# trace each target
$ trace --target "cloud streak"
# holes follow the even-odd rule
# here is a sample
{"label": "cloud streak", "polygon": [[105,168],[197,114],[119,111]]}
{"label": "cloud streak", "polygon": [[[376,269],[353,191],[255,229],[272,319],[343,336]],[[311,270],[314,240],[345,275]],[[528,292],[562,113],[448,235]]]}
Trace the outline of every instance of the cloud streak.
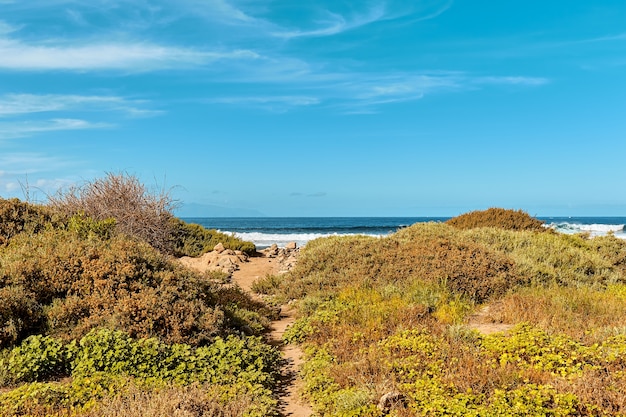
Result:
{"label": "cloud streak", "polygon": [[452,0],[444,1],[438,0],[424,1],[408,6],[404,3],[387,0],[371,3],[365,12],[354,12],[350,15],[345,13],[343,14],[326,9],[320,12],[321,18],[313,19],[314,29],[291,29],[281,28],[271,32],[271,35],[279,38],[290,39],[313,37],[324,37],[337,35],[379,22],[396,20],[406,18],[412,23],[433,19],[446,12],[452,5]]}
{"label": "cloud streak", "polygon": [[225,60],[245,60],[254,59],[259,55],[248,50],[205,51],[192,48],[172,47],[160,45],[148,42],[142,43],[125,42],[113,43],[66,44],[50,41],[31,44],[16,40],[5,38],[0,38],[0,69],[9,70],[34,71],[55,70],[81,71],[98,70],[120,70],[141,72],[176,68],[197,67]]}
{"label": "cloud streak", "polygon": [[353,17],[351,20],[344,16],[327,10],[324,11],[325,17],[317,21],[318,28],[311,30],[301,30],[281,31],[273,32],[272,35],[276,37],[288,39],[307,37],[317,37],[330,36],[351,30],[379,21],[385,17],[385,9],[381,3],[369,10],[366,14]]}
{"label": "cloud streak", "polygon": [[150,110],[141,107],[150,104],[144,100],[131,100],[117,96],[96,96],[74,95],[56,95],[52,94],[46,95],[24,94],[7,94],[0,97],[0,117],[14,117],[28,114],[50,112],[97,110],[100,111],[118,111],[134,117],[155,115],[161,113],[160,111]]}
{"label": "cloud streak", "polygon": [[335,88],[334,91],[343,91],[343,100],[339,100],[339,107],[349,114],[367,114],[376,113],[378,108],[384,105],[419,100],[428,95],[466,91],[480,89],[493,85],[508,86],[536,87],[549,83],[549,79],[540,77],[508,76],[478,76],[471,74],[459,72],[441,72],[437,73],[411,74],[354,74],[349,77],[350,81],[341,84],[341,88]]}
{"label": "cloud streak", "polygon": [[221,97],[209,100],[206,101],[210,103],[236,105],[260,108],[270,111],[277,112],[284,112],[296,107],[306,107],[320,104],[321,100],[317,97],[305,96],[244,96],[240,97]]}
{"label": "cloud streak", "polygon": [[84,130],[89,129],[100,129],[113,127],[113,125],[106,123],[96,123],[78,119],[49,119],[51,120],[37,121],[11,122],[4,122],[0,123],[0,140],[5,139],[12,139],[31,136],[42,133],[58,131]]}

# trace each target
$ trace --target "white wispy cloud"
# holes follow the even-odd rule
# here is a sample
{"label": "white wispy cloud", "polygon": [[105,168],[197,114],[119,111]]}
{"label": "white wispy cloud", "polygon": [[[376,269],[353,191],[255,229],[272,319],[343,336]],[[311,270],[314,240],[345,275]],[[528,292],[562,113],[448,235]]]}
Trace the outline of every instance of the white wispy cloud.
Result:
{"label": "white wispy cloud", "polygon": [[366,100],[373,99],[386,98],[391,99],[395,98],[404,99],[407,97],[415,96],[419,98],[428,93],[459,88],[460,84],[460,76],[455,73],[449,74],[432,75],[428,74],[404,74],[375,76],[370,79],[351,87],[361,92],[355,98]]}
{"label": "white wispy cloud", "polygon": [[270,111],[279,112],[283,112],[295,107],[305,107],[319,104],[321,101],[318,97],[304,96],[244,96],[240,97],[221,97],[205,100],[210,103],[247,106],[261,108]]}
{"label": "white wispy cloud", "polygon": [[0,190],[0,194],[9,197],[16,197],[36,202],[44,202],[48,196],[53,194],[60,189],[76,183],[76,179],[64,178],[54,174],[58,171],[76,165],[75,161],[71,162],[58,157],[53,157],[38,153],[5,153],[0,155]]}
{"label": "white wispy cloud", "polygon": [[571,43],[594,43],[611,42],[615,42],[626,41],[626,32],[620,33],[613,35],[608,35],[585,39],[574,41]]}
{"label": "white wispy cloud", "polygon": [[9,34],[19,30],[19,27],[14,26],[4,21],[0,20],[0,36]]}
{"label": "white wispy cloud", "polygon": [[48,132],[94,129],[110,128],[114,126],[107,123],[94,122],[78,119],[52,119],[41,121],[27,121],[5,122],[0,122],[0,140],[5,139],[12,139],[31,136],[37,134]]}
{"label": "white wispy cloud", "polygon": [[314,37],[329,36],[337,34],[373,23],[382,19],[385,17],[385,10],[383,4],[378,4],[363,15],[359,15],[349,18],[339,14],[326,10],[324,13],[325,17],[314,22],[318,28],[310,30],[291,30],[272,32],[274,36],[288,39],[302,37]]}
{"label": "white wispy cloud", "polygon": [[481,77],[476,77],[469,80],[472,82],[479,85],[487,85],[491,84],[498,85],[507,85],[530,86],[539,86],[547,84],[551,81],[547,78],[543,77],[515,76],[485,76]]}
{"label": "white wispy cloud", "polygon": [[196,10],[199,8],[210,11],[218,15],[223,19],[241,22],[251,23],[259,20],[244,12],[242,9],[238,8],[231,3],[225,0],[210,0],[206,1],[192,0],[185,0],[188,4],[196,6]]}
{"label": "white wispy cloud", "polygon": [[95,110],[102,111],[116,111],[123,112],[133,117],[157,115],[163,112],[144,108],[150,103],[144,100],[134,100],[116,96],[95,96],[73,95],[61,95],[49,94],[45,95],[25,94],[6,94],[0,96],[0,117],[12,117],[35,113]]}
{"label": "white wispy cloud", "polygon": [[456,72],[440,72],[429,74],[356,74],[351,77],[351,81],[342,84],[340,88],[334,90],[343,92],[343,97],[338,96],[339,100],[338,107],[343,109],[346,114],[375,114],[382,105],[419,100],[428,95],[456,92],[480,89],[492,85],[505,85],[529,87],[535,87],[550,83],[549,79],[538,77],[510,76],[478,76],[466,73]]}
{"label": "white wispy cloud", "polygon": [[320,37],[336,35],[363,27],[377,22],[394,20],[406,18],[413,22],[434,19],[448,10],[453,4],[453,0],[428,0],[412,3],[388,0],[375,2],[361,2],[367,7],[366,11],[343,14],[326,9],[319,13],[324,17],[313,19],[313,29],[287,29],[283,28],[270,33],[274,36],[289,39],[307,37]]}
{"label": "white wispy cloud", "polygon": [[56,42],[52,40],[36,44],[0,37],[0,69],[11,70],[71,70],[76,71],[99,70],[122,70],[142,72],[146,71],[204,65],[224,60],[245,60],[254,59],[259,56],[255,52],[247,50],[207,51],[190,48],[174,47],[165,46],[147,42],[143,43],[124,42],[114,43],[91,43],[85,44]]}

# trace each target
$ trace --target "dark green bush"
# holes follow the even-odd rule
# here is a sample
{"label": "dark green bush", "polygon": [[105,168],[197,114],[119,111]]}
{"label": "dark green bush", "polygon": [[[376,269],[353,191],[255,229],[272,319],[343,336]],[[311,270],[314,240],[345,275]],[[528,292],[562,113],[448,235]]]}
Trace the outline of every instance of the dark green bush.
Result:
{"label": "dark green bush", "polygon": [[44,318],[41,305],[37,301],[33,293],[26,290],[21,286],[17,285],[11,285],[0,287],[0,348],[6,347],[14,344],[28,335],[35,332],[40,329],[44,321]]}
{"label": "dark green bush", "polygon": [[448,220],[446,223],[460,229],[469,229],[483,227],[495,227],[510,230],[526,230],[543,231],[548,230],[543,227],[543,222],[532,217],[522,210],[510,210],[499,208],[490,208],[483,211],[475,211],[463,214]]}
{"label": "dark green bush", "polygon": [[218,232],[215,230],[205,228],[198,224],[188,223],[176,218],[172,218],[174,247],[174,253],[178,256],[189,256],[196,257],[212,250],[218,243],[222,243],[226,249],[239,250],[249,255],[253,255],[256,251],[255,245],[251,242],[244,241],[233,236]]}
{"label": "dark green bush", "polygon": [[189,384],[195,382],[210,382],[216,384],[227,384],[241,382],[256,384],[269,388],[276,382],[277,370],[280,354],[276,349],[266,344],[258,337],[238,337],[231,335],[226,338],[217,338],[209,345],[197,348],[184,344],[166,344],[155,338],[133,339],[124,331],[105,329],[94,329],[77,342],[65,343],[60,339],[39,335],[31,336],[23,341],[20,346],[13,348],[1,364],[6,368],[13,382],[24,382],[43,381],[57,376],[70,375],[77,378],[100,374],[126,376],[147,380],[158,380]]}

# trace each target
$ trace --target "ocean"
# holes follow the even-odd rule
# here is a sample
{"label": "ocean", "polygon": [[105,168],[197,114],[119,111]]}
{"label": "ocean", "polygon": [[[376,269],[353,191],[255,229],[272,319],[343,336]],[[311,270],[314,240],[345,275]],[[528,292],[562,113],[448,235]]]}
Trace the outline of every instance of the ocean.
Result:
{"label": "ocean", "polygon": [[[394,232],[401,228],[420,222],[443,222],[450,217],[304,217],[300,218],[290,217],[210,218],[183,218],[186,222],[199,224],[208,229],[216,229],[221,232],[234,235],[244,240],[253,242],[260,249],[276,244],[283,248],[288,242],[296,242],[300,247],[305,245],[308,241],[321,237],[337,235],[352,235],[359,234],[373,236],[384,236]],[[561,233],[572,234],[586,232],[593,236],[598,236],[613,232],[616,237],[626,239],[626,233],[624,229],[626,222],[626,217],[537,217],[546,223],[546,227],[550,227]]]}

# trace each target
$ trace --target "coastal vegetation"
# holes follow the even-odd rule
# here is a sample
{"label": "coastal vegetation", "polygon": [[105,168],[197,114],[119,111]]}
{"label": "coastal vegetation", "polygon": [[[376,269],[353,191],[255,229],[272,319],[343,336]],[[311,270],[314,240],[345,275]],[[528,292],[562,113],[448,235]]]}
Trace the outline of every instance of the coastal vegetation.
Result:
{"label": "coastal vegetation", "polygon": [[307,353],[303,372],[304,394],[321,416],[431,416],[626,415],[626,258],[626,242],[611,236],[561,235],[545,229],[523,212],[479,211],[445,223],[416,224],[383,238],[359,237],[333,237],[309,242],[302,252],[295,268],[284,276],[263,278],[254,287],[282,302],[297,300],[300,318],[285,335],[286,342],[301,344]]}
{"label": "coastal vegetation", "polygon": [[162,191],[153,194],[128,174],[108,174],[105,178],[58,195],[47,206],[0,198],[0,415],[41,417],[214,416],[279,416],[276,393],[281,356],[263,337],[277,311],[269,305],[293,304],[300,318],[284,334],[285,343],[299,343],[305,352],[302,393],[319,415],[328,416],[611,416],[626,415],[626,255],[626,242],[611,236],[564,235],[553,232],[524,212],[498,209],[469,213],[444,223],[418,223],[385,237],[335,236],[311,241],[301,250],[296,264],[288,273],[263,277],[253,285],[263,301],[234,286],[184,267],[175,257],[200,255],[217,245],[253,254],[255,245],[178,220],[171,212],[174,202]]}
{"label": "coastal vegetation", "polygon": [[276,414],[276,403],[273,394],[280,357],[278,351],[261,339],[276,311],[251,298],[238,287],[217,282],[211,274],[200,274],[184,267],[171,255],[184,254],[189,247],[199,254],[218,243],[237,249],[253,250],[253,244],[217,232],[200,230],[199,226],[186,224],[172,215],[169,198],[152,195],[132,176],[110,174],[105,178],[54,197],[49,205],[36,205],[14,199],[0,201],[0,394],[0,416],[130,415],[171,415],[176,411],[180,416],[237,415],[263,416]]}

